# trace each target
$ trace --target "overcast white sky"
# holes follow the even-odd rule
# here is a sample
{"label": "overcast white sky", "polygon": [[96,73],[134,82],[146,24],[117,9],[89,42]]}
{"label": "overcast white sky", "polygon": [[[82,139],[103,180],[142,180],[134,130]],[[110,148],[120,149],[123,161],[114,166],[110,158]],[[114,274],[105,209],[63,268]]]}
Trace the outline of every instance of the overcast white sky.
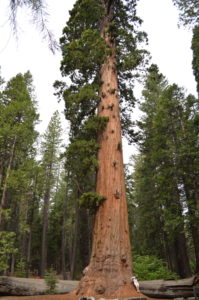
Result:
{"label": "overcast white sky", "polygon": [[[0,58],[1,74],[7,80],[14,76],[19,72],[24,73],[29,69],[33,76],[41,122],[39,129],[42,133],[45,130],[53,112],[57,109],[63,112],[63,103],[58,104],[56,97],[53,96],[54,90],[52,86],[54,81],[61,78],[59,70],[61,57],[60,53],[53,55],[48,48],[47,43],[42,40],[42,36],[36,28],[29,22],[30,18],[25,10],[21,12],[18,19],[19,23],[19,36],[18,41],[14,38],[8,21],[8,0],[0,0]],[[196,86],[192,72],[191,63],[192,59],[191,42],[192,32],[178,27],[178,13],[171,0],[139,0],[138,9],[138,15],[144,20],[143,29],[148,33],[149,41],[149,47],[152,57],[152,62],[157,64],[160,70],[168,79],[170,83],[175,83],[186,88],[188,92],[196,94]],[[51,28],[57,39],[59,39],[63,28],[68,17],[68,12],[74,4],[75,0],[45,0],[48,4],[49,19],[49,28]],[[125,161],[126,163],[132,148],[124,146]],[[66,123],[63,117],[63,126],[66,127]]]}

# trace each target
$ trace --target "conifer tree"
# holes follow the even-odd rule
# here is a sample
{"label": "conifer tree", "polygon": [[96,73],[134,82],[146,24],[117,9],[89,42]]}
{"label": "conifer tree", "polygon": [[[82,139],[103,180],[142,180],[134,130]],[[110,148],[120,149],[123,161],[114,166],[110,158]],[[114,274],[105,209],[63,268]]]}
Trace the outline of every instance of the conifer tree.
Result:
{"label": "conifer tree", "polygon": [[192,65],[193,71],[197,85],[197,91],[199,96],[199,25],[196,25],[193,30],[192,46],[191,47],[193,52],[193,56]]}
{"label": "conifer tree", "polygon": [[[11,261],[10,272],[14,273],[15,261],[26,260],[26,255],[27,247],[26,240],[30,227],[28,223],[28,214],[31,204],[32,192],[34,181],[33,169],[35,164],[35,153],[34,144],[38,133],[34,130],[38,119],[31,73],[28,72],[24,74],[19,74],[9,80],[2,89],[0,100],[0,155],[0,223],[1,233],[4,238],[12,236],[12,244],[14,249],[10,249],[11,257],[7,261]],[[18,253],[12,250],[18,248]]]}
{"label": "conifer tree", "polygon": [[64,98],[66,118],[70,121],[70,144],[68,150],[68,155],[74,156],[80,173],[84,171],[85,175],[82,180],[91,178],[91,174],[96,171],[96,190],[91,189],[80,195],[80,203],[95,211],[92,251],[89,265],[84,271],[84,275],[76,292],[78,295],[131,296],[135,291],[130,281],[132,273],[131,256],[131,248],[129,238],[128,219],[126,201],[122,152],[121,125],[124,134],[128,135],[129,139],[133,139],[130,113],[133,108],[135,100],[133,93],[133,81],[137,73],[137,69],[143,62],[145,51],[138,49],[138,43],[145,39],[145,34],[137,29],[142,21],[136,16],[136,1],[132,0],[125,1],[121,0],[77,0],[73,8],[70,12],[70,17],[60,39],[63,58],[61,64],[62,75],[70,78],[70,86],[60,82],[54,83],[58,90],[58,95]]}
{"label": "conifer tree", "polygon": [[179,18],[180,20],[180,24],[193,28],[192,46],[191,47],[193,52],[193,56],[192,65],[193,71],[197,85],[197,91],[199,94],[199,1],[197,0],[194,1],[190,0],[173,0],[174,4],[178,7],[180,14]]}
{"label": "conifer tree", "polygon": [[1,96],[0,103],[1,107],[0,122],[1,127],[0,131],[1,137],[0,147],[1,155],[1,190],[0,194],[1,198],[0,203],[0,223],[1,225],[2,210],[6,207],[8,182],[11,175],[11,171],[18,169],[25,163],[25,159],[30,158],[33,152],[33,144],[37,136],[37,133],[34,128],[38,119],[38,115],[36,112],[34,96],[33,94],[32,79],[30,72],[23,74],[19,74],[10,80],[7,84]]}
{"label": "conifer tree", "polygon": [[47,239],[48,225],[49,215],[50,199],[52,199],[53,187],[55,186],[55,182],[57,170],[58,161],[60,153],[61,139],[62,131],[60,117],[57,110],[53,115],[50,121],[46,131],[42,143],[42,158],[43,178],[44,189],[43,190],[43,209],[42,228],[42,232],[41,255],[41,259],[40,274],[43,278],[47,267]]}
{"label": "conifer tree", "polygon": [[[155,221],[151,222],[151,227],[143,233],[144,239],[148,240],[150,245],[150,237],[153,232],[160,236],[160,242],[162,246],[157,254],[166,258],[171,269],[177,273],[182,277],[190,276],[191,272],[189,262],[186,240],[186,230],[188,230],[192,236],[195,253],[194,261],[195,259],[196,271],[198,267],[198,245],[197,241],[198,231],[195,226],[198,222],[196,217],[197,213],[197,203],[196,196],[198,188],[196,183],[198,171],[198,148],[197,144],[198,134],[198,127],[197,123],[198,115],[198,110],[197,99],[191,95],[185,96],[183,89],[179,88],[175,84],[170,86],[162,75],[158,71],[157,66],[152,65],[149,70],[149,74],[146,81],[143,93],[144,99],[141,108],[144,113],[144,115],[139,123],[141,140],[140,145],[141,155],[136,165],[135,180],[135,196],[139,203],[140,211],[140,223],[146,222],[146,216],[151,219],[155,211],[156,214]],[[189,228],[185,225],[189,223]],[[161,224],[158,229],[158,223]],[[139,234],[142,235],[141,229]]]}
{"label": "conifer tree", "polygon": [[180,12],[180,22],[184,25],[191,25],[198,24],[199,22],[199,1],[197,0],[191,1],[193,0],[173,0],[174,6],[175,4],[178,8]]}

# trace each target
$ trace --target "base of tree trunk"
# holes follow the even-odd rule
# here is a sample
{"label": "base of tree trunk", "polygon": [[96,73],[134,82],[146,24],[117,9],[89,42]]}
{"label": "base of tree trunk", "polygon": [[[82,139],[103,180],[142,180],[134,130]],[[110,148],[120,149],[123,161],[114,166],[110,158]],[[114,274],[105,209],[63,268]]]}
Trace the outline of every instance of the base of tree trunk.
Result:
{"label": "base of tree trunk", "polygon": [[119,299],[128,298],[141,298],[139,297],[146,299],[146,297],[141,293],[137,292],[135,288],[129,278],[128,282],[124,280],[120,279],[118,281],[118,277],[110,279],[110,278],[106,279],[103,277],[98,277],[84,276],[81,280],[79,284],[79,285],[74,292],[77,295],[81,298],[82,297],[94,297],[95,299],[102,298],[121,298]]}

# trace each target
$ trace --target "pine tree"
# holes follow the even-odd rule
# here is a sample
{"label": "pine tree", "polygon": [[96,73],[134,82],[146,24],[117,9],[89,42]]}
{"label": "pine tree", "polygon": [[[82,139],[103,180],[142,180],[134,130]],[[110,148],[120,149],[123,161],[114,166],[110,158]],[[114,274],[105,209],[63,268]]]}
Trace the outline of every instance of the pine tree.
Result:
{"label": "pine tree", "polygon": [[47,266],[47,238],[48,226],[49,214],[50,200],[52,197],[53,189],[55,185],[55,181],[57,170],[57,166],[60,153],[61,137],[62,133],[60,117],[58,112],[56,111],[53,115],[50,121],[46,131],[43,138],[42,145],[42,164],[44,180],[43,181],[44,186],[43,191],[43,207],[42,230],[42,234],[41,255],[40,276],[44,276]]}
{"label": "pine tree", "polygon": [[31,200],[31,193],[33,182],[33,166],[35,162],[35,153],[34,144],[38,134],[35,130],[35,126],[38,120],[38,115],[37,113],[31,74],[28,72],[24,74],[19,74],[11,79],[2,89],[0,100],[1,111],[0,116],[0,133],[1,137],[0,144],[0,150],[1,156],[0,161],[1,169],[0,212],[0,220],[1,234],[8,237],[12,235],[12,242],[14,249],[18,248],[18,253],[16,256],[16,251],[11,251],[12,255],[9,261],[11,260],[10,271],[13,275],[16,260],[26,260],[26,239],[28,234],[29,228],[27,224],[27,216]]}
{"label": "pine tree", "polygon": [[191,47],[193,52],[193,56],[192,65],[194,75],[196,80],[197,86],[197,92],[199,93],[199,41],[199,1],[197,0],[193,1],[191,0],[185,1],[187,0],[173,0],[174,3],[178,8],[180,12],[180,24],[193,28],[192,46]]}
{"label": "pine tree", "polygon": [[33,144],[37,136],[37,133],[34,128],[38,119],[38,115],[36,111],[32,85],[32,75],[28,72],[23,75],[19,74],[8,82],[1,96],[1,112],[0,119],[1,127],[0,131],[1,137],[0,152],[1,150],[1,180],[0,223],[2,218],[2,211],[6,206],[8,187],[8,181],[11,175],[11,171],[17,169],[25,163],[25,158],[30,158],[33,152]]}
{"label": "pine tree", "polygon": [[191,47],[193,52],[193,56],[192,65],[193,71],[197,85],[197,91],[199,96],[199,25],[196,25],[193,29],[192,47]]}
{"label": "pine tree", "polygon": [[76,162],[84,162],[78,166],[80,171],[85,170],[85,178],[89,178],[89,171],[97,170],[96,181],[96,193],[92,189],[81,195],[79,202],[96,212],[94,225],[92,251],[89,265],[84,271],[84,275],[76,292],[81,295],[129,296],[136,292],[130,282],[132,270],[131,261],[131,250],[129,238],[128,220],[125,191],[122,153],[121,124],[124,132],[132,139],[132,123],[129,115],[133,108],[135,99],[132,90],[134,77],[136,76],[136,68],[141,65],[145,51],[138,49],[137,44],[145,39],[145,34],[137,30],[141,21],[136,15],[136,1],[132,0],[127,1],[117,0],[100,1],[96,0],[78,0],[71,11],[69,20],[63,31],[63,36],[60,41],[62,49],[63,59],[61,65],[62,76],[69,76],[71,82],[70,87],[58,82],[54,85],[59,88],[58,94],[64,98],[66,118],[70,121],[71,129],[71,143],[69,147],[70,153],[76,157]]}
{"label": "pine tree", "polygon": [[[146,220],[144,212],[148,211],[148,218],[153,219],[154,211],[156,215],[155,221],[163,225],[158,228],[156,222],[151,222],[150,231],[162,235],[162,249],[166,250],[157,254],[161,256],[165,254],[170,268],[176,272],[182,277],[190,276],[191,272],[190,270],[186,240],[187,222],[189,223],[194,245],[196,255],[195,256],[196,265],[198,265],[197,246],[196,240],[197,232],[191,229],[197,222],[193,212],[192,205],[195,207],[193,211],[197,212],[197,203],[196,199],[197,189],[195,182],[197,177],[198,167],[197,145],[198,127],[196,121],[198,118],[197,101],[194,96],[190,95],[186,97],[183,90],[176,86],[175,84],[170,86],[159,72],[156,66],[152,66],[149,70],[149,74],[145,86],[143,93],[145,100],[142,105],[142,111],[145,113],[139,125],[141,130],[141,146],[140,144],[141,157],[138,161],[136,168],[136,172],[135,195],[140,205],[140,220]],[[185,218],[185,208],[187,208],[187,215]],[[192,215],[192,221],[188,214]],[[188,185],[193,182],[192,187]],[[143,234],[146,236],[148,230]]]}

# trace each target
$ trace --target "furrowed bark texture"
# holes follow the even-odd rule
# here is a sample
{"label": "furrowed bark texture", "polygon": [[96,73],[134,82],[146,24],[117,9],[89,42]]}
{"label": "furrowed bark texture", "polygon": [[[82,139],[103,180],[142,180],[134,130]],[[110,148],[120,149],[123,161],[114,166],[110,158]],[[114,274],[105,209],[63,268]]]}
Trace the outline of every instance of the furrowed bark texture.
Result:
{"label": "furrowed bark texture", "polygon": [[109,46],[112,52],[107,58],[104,64],[102,65],[100,74],[102,83],[101,90],[101,100],[98,109],[98,115],[104,117],[109,117],[109,121],[105,130],[100,134],[99,139],[100,149],[98,155],[99,167],[97,177],[96,192],[101,195],[105,195],[106,199],[103,204],[96,213],[94,226],[93,237],[92,252],[89,265],[84,271],[84,275],[76,292],[79,296],[97,296],[101,295],[106,296],[136,296],[136,292],[132,284],[130,279],[132,275],[131,254],[131,249],[129,236],[128,219],[123,163],[121,132],[120,115],[118,88],[118,81],[116,67],[115,46],[113,40],[106,30],[111,17],[111,6],[113,3],[109,1],[111,5],[106,4],[109,9],[107,16],[104,20],[101,30],[103,36],[106,42]]}

